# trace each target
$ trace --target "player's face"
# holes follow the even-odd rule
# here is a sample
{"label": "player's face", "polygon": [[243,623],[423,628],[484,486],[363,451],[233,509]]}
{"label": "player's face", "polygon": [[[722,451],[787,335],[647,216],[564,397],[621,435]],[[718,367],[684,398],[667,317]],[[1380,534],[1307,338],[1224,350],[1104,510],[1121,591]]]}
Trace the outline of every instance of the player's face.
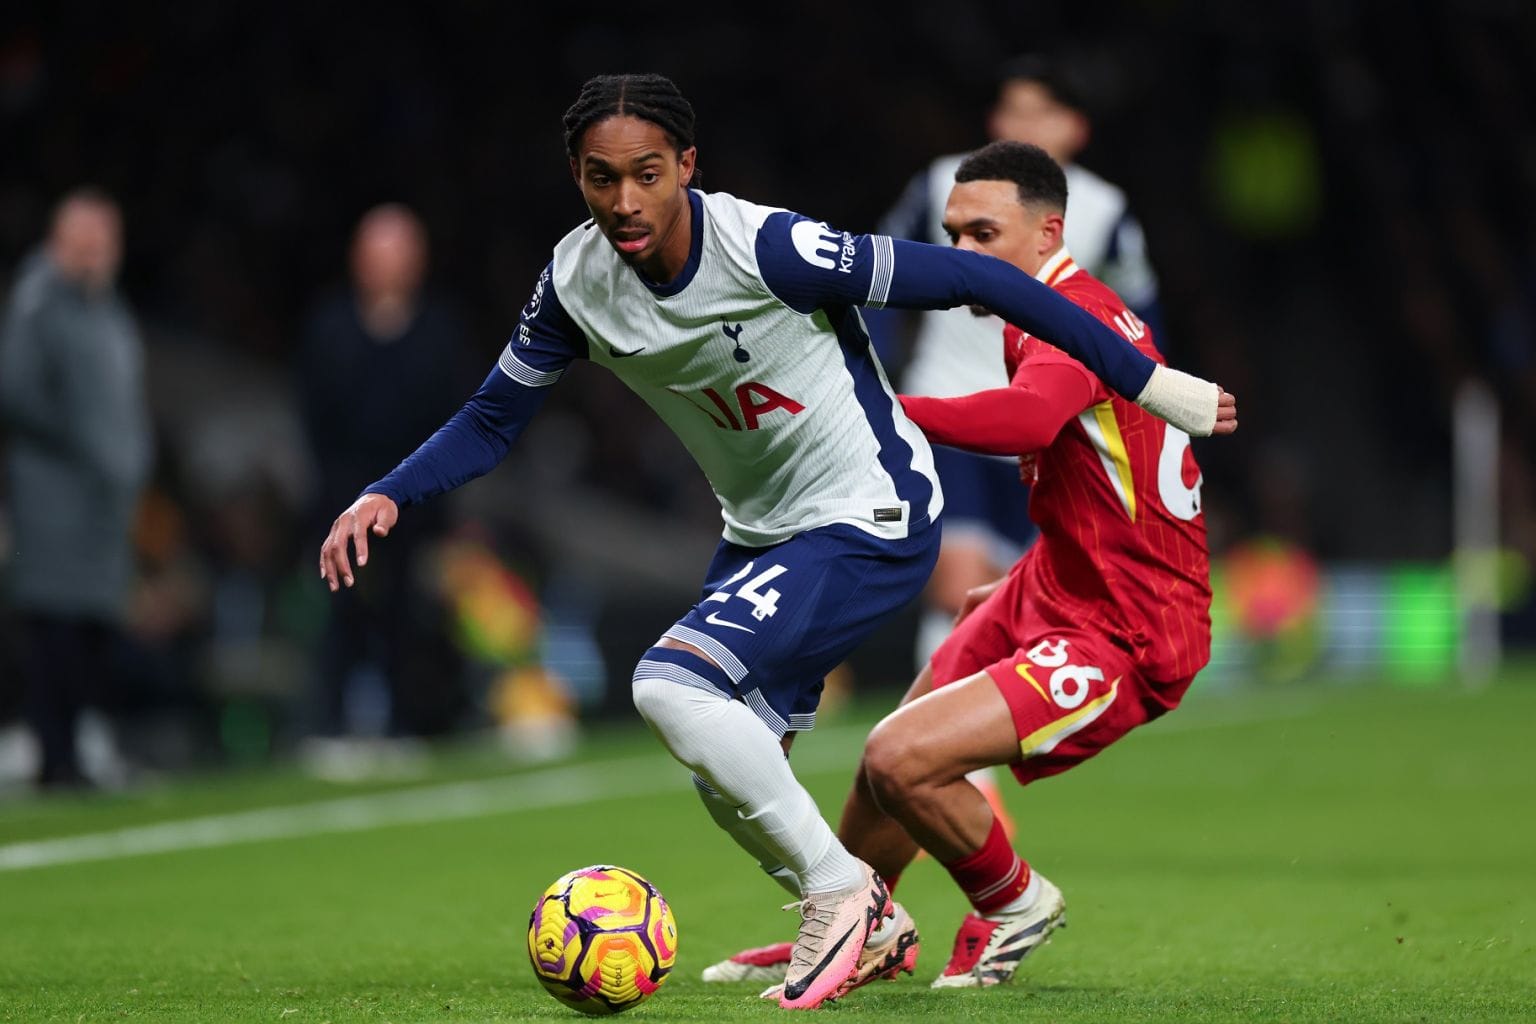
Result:
{"label": "player's face", "polygon": [[690,243],[690,208],[686,190],[693,173],[696,149],[690,147],[679,154],[661,126],[633,116],[612,116],[587,128],[577,153],[571,168],[594,221],[621,257],[660,284],[674,279],[687,262]]}
{"label": "player's face", "polygon": [[1046,207],[1021,204],[1017,184],[1011,181],[982,180],[956,183],[946,203],[943,221],[944,228],[955,247],[997,256],[1033,276],[1059,247],[1062,215]]}
{"label": "player's face", "polygon": [[1088,121],[1081,113],[1057,101],[1046,87],[1036,82],[1014,81],[1004,86],[991,115],[990,130],[993,138],[1033,144],[1042,148],[1060,164],[1067,164],[1086,146],[1088,139]]}

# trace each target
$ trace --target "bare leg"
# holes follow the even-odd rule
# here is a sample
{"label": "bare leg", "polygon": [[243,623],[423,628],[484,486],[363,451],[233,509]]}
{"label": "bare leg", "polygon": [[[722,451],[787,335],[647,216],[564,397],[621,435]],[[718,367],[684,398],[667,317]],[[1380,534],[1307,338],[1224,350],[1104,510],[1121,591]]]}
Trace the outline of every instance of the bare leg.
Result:
{"label": "bare leg", "polygon": [[875,728],[866,745],[862,772],[877,805],[900,824],[909,837],[943,863],[967,856],[982,848],[995,818],[984,796],[964,776],[976,768],[1012,762],[1018,755],[1018,739],[1008,706],[991,678],[984,672],[932,692],[898,708]]}
{"label": "bare leg", "polygon": [[[868,863],[882,878],[889,879],[901,873],[916,857],[919,847],[899,822],[881,809],[869,787],[865,766],[861,761],[853,786],[846,800],[838,830],[839,837],[851,853]],[[898,706],[905,706],[929,693],[932,689],[931,668],[925,665]]]}

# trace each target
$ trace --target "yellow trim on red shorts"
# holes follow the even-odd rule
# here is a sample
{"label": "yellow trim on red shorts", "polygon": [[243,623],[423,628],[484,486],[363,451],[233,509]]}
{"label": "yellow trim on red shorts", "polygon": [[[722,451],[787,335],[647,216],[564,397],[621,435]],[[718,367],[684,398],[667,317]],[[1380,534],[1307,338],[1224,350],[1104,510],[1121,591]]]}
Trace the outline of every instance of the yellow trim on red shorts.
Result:
{"label": "yellow trim on red shorts", "polygon": [[1116,677],[1108,692],[1057,720],[1051,722],[1020,740],[1021,757],[1027,758],[1048,753],[1062,741],[1084,728],[1098,718],[1114,700],[1117,695],[1119,683],[1123,677]]}

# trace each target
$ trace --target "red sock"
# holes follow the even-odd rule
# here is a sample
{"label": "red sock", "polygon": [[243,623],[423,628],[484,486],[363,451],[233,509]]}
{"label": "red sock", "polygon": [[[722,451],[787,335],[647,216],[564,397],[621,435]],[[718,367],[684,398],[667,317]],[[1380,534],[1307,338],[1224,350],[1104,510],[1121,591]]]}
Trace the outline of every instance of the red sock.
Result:
{"label": "red sock", "polygon": [[901,875],[901,871],[886,875],[881,875],[882,880],[886,886],[888,893],[893,895]]}
{"label": "red sock", "polygon": [[944,865],[967,896],[978,913],[985,914],[1005,906],[1022,894],[1030,881],[1030,867],[1016,853],[1009,842],[1000,822],[994,818],[991,829],[981,848],[973,853]]}

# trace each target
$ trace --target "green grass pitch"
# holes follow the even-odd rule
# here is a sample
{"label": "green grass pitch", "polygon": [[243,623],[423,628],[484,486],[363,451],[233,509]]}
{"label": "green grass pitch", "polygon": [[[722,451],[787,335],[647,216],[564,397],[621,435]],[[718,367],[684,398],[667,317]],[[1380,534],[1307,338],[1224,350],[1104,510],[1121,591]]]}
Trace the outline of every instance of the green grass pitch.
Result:
{"label": "green grass pitch", "polygon": [[[1536,678],[1514,675],[1484,693],[1319,686],[1285,693],[1193,694],[1184,708],[1074,772],[1009,794],[1023,852],[1065,890],[1071,925],[1029,960],[1014,985],[981,992],[931,992],[964,906],[933,862],[916,864],[898,891],[925,933],[917,977],[868,987],[823,1012],[841,1021],[1536,1021]],[[756,1000],[751,986],[704,986],[699,970],[737,948],[792,936],[793,916],[776,910],[784,897],[711,827],[680,772],[641,729],[613,729],[591,737],[577,757],[556,766],[510,770],[483,751],[453,751],[439,758],[432,778],[407,785],[336,788],[281,771],[179,782],[133,795],[0,805],[0,1022],[181,1021],[298,1023],[580,1020],[541,991],[527,966],[523,932],[534,898],[561,872],[596,861],[629,865],[654,881],[674,905],[681,940],[677,968],[658,994],[628,1017],[656,1021],[768,1020],[784,1012]],[[836,815],[872,707],[803,737],[794,760],[826,812]],[[285,837],[230,843],[231,834],[275,828]],[[110,853],[135,838],[161,852]],[[22,867],[24,859],[97,858]]]}

